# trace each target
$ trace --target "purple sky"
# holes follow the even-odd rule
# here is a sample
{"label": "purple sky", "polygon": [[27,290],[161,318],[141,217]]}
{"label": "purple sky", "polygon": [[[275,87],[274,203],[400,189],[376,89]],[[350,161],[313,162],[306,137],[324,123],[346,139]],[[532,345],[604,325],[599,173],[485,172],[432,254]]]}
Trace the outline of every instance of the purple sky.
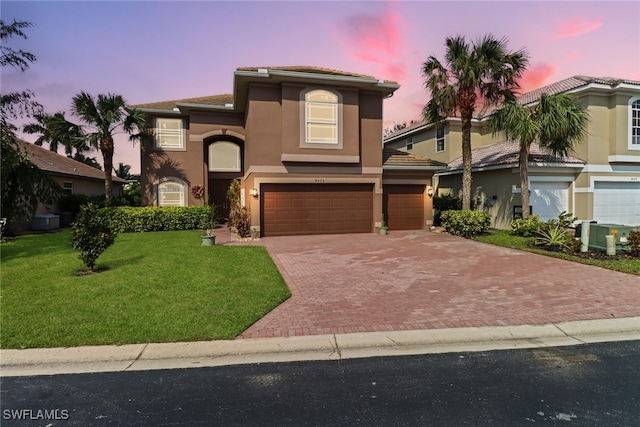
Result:
{"label": "purple sky", "polygon": [[[402,86],[391,99],[385,101],[385,125],[419,118],[421,109],[427,100],[420,71],[421,65],[431,54],[443,60],[445,37],[462,34],[470,41],[488,33],[508,38],[510,50],[526,47],[530,54],[530,66],[522,84],[525,91],[574,75],[609,76],[640,80],[640,2],[526,1],[352,1],[288,1],[284,2],[262,1],[2,1],[0,12],[3,21],[26,20],[36,25],[28,31],[28,40],[12,41],[11,45],[35,54],[38,61],[23,75],[7,69],[2,71],[2,93],[30,88],[48,113],[69,109],[71,98],[79,92],[121,94],[131,104],[219,94],[232,92],[233,70],[242,66],[310,65],[361,73],[398,81]],[[115,163],[129,163],[139,173],[139,151],[124,139],[116,148]],[[33,141],[37,136],[27,135],[25,139]]]}

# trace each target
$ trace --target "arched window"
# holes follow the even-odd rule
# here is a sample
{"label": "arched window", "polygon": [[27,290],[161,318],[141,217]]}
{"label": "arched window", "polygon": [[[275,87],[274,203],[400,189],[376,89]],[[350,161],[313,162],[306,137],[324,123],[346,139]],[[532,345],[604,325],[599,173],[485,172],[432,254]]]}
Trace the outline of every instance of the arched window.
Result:
{"label": "arched window", "polygon": [[185,206],[186,196],[185,198],[186,184],[177,179],[168,178],[157,185],[157,206]]}
{"label": "arched window", "polygon": [[326,90],[314,90],[305,94],[305,143],[338,144],[338,96],[335,94]]}
{"label": "arched window", "polygon": [[241,150],[239,145],[228,141],[218,141],[209,145],[208,150],[208,163],[209,171],[214,172],[241,172]]}
{"label": "arched window", "polygon": [[629,150],[640,150],[640,98],[635,97],[630,99],[629,125],[630,123],[629,134]]}

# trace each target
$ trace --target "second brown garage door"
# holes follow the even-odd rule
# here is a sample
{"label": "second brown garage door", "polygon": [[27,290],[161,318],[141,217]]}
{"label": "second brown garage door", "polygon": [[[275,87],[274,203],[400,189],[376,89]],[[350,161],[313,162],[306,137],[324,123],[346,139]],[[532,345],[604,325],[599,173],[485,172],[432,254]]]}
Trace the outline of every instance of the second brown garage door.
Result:
{"label": "second brown garage door", "polygon": [[264,236],[318,234],[359,233],[372,232],[373,222],[373,184],[261,184],[261,229]]}
{"label": "second brown garage door", "polygon": [[385,213],[385,219],[390,230],[409,230],[422,229],[424,225],[424,185],[385,185],[383,190],[384,194],[383,203],[383,209]]}

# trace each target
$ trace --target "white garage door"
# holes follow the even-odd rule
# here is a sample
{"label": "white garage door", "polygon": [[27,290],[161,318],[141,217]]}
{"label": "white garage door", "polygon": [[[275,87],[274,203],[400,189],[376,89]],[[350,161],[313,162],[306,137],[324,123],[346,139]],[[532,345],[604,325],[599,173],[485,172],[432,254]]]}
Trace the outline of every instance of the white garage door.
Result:
{"label": "white garage door", "polygon": [[530,201],[532,208],[532,213],[538,215],[542,221],[547,221],[550,219],[557,218],[560,213],[569,210],[568,197],[569,192],[568,189],[570,182],[548,182],[532,181],[530,185],[531,196]]}
{"label": "white garage door", "polygon": [[594,220],[603,223],[620,224],[634,226],[640,225],[640,182],[600,182],[596,181],[594,185]]}

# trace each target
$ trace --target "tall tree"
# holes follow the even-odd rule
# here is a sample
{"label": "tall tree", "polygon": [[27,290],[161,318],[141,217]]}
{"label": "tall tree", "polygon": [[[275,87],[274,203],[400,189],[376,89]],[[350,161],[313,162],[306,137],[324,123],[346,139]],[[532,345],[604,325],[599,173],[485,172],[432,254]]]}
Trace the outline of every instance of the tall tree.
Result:
{"label": "tall tree", "polygon": [[462,135],[463,181],[462,191],[463,209],[470,209],[472,160],[471,147],[471,124],[475,110],[479,104],[491,105],[515,99],[515,91],[520,88],[518,82],[528,63],[528,55],[525,49],[513,52],[507,50],[507,38],[497,39],[489,34],[471,44],[467,43],[464,36],[448,37],[446,41],[445,63],[440,62],[436,57],[431,56],[423,63],[422,71],[426,88],[430,91],[431,98],[423,110],[426,121],[434,124],[438,127],[443,125],[446,118],[457,115],[461,117]]}
{"label": "tall tree", "polygon": [[144,141],[148,135],[145,116],[142,111],[128,107],[122,96],[113,94],[99,94],[96,98],[83,91],[72,99],[72,112],[84,122],[83,129],[88,145],[101,151],[103,158],[103,164],[105,175],[105,204],[110,207],[113,197],[113,186],[112,179],[114,147],[114,136],[119,133],[128,133],[131,141]]}
{"label": "tall tree", "polygon": [[131,179],[131,173],[130,175],[131,166],[127,164],[121,162],[118,164],[118,168],[114,168],[114,171],[117,177],[127,180]]}
{"label": "tall tree", "polygon": [[[29,160],[28,155],[19,145],[15,134],[17,127],[10,120],[42,113],[42,106],[34,100],[32,91],[26,90],[21,92],[5,93],[0,96],[0,207],[2,216],[11,221],[28,218],[35,210],[39,202],[48,203],[53,203],[61,193],[59,186],[45,173],[39,169]],[[15,21],[11,24],[6,24],[0,18],[0,67],[10,66],[24,73],[36,59],[33,54],[19,50],[15,50],[7,45],[7,39],[14,37],[28,38],[22,29],[33,27],[31,23],[23,21]]]}
{"label": "tall tree", "polygon": [[521,197],[523,209],[523,218],[527,218],[529,213],[528,161],[532,142],[537,141],[541,147],[548,150],[551,154],[562,157],[568,155],[574,148],[575,144],[579,143],[586,136],[589,117],[587,112],[572,94],[561,94],[549,95],[543,94],[538,103],[532,106],[526,106],[516,102],[508,102],[502,108],[491,115],[487,122],[487,129],[495,135],[500,132],[504,132],[507,139],[519,143],[519,169],[521,188]]}

